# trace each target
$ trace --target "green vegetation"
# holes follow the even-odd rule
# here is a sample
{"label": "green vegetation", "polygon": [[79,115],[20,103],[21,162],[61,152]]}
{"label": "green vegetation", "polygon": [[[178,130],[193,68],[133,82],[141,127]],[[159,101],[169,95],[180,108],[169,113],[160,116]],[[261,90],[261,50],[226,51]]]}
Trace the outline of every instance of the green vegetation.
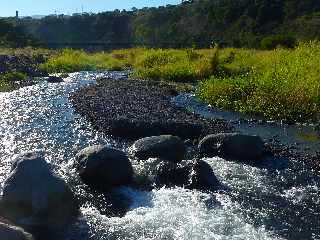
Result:
{"label": "green vegetation", "polygon": [[7,20],[1,19],[0,20],[0,46],[5,47],[23,47],[35,44],[35,38],[29,33],[27,33],[27,30],[21,25],[18,22],[14,21],[13,22],[8,19]]}
{"label": "green vegetation", "polygon": [[[218,43],[222,46],[235,47],[259,48],[261,40],[266,37],[276,35],[289,35],[298,40],[309,40],[320,39],[319,17],[320,7],[320,0],[192,0],[182,4],[156,8],[148,8],[106,12],[97,14],[85,13],[71,16],[59,15],[53,15],[40,19],[24,18],[19,20],[19,26],[27,32],[31,34],[42,43],[47,43],[49,47],[51,42],[70,43],[76,43],[78,47],[86,48],[85,43],[81,47],[81,43],[94,42],[106,43],[106,48],[128,48],[134,46],[144,46],[162,48],[183,48],[195,46],[199,48],[208,48],[212,42]],[[9,19],[12,23],[17,24],[15,19]]]}
{"label": "green vegetation", "polygon": [[89,54],[81,50],[77,50],[65,49],[58,54],[51,58],[45,63],[40,66],[43,71],[52,72],[72,72],[86,70],[100,70],[104,69],[111,70],[121,70],[125,68],[128,64],[125,59],[118,58],[109,54],[103,52],[99,53]]}
{"label": "green vegetation", "polygon": [[0,92],[9,91],[14,89],[14,84],[15,82],[19,82],[23,81],[27,79],[27,75],[23,73],[17,72],[11,72],[9,73],[5,73],[7,74],[0,75]]}
{"label": "green vegetation", "polygon": [[217,64],[218,50],[216,49],[207,52],[207,54],[203,54],[198,51],[192,49],[180,50],[176,50],[150,49],[137,56],[133,65],[134,69],[134,76],[141,79],[163,80],[177,82],[191,82],[198,79],[202,79],[211,76],[217,68]]}
{"label": "green vegetation", "polygon": [[[293,50],[279,48],[271,51],[263,51],[239,49],[226,49],[222,51],[220,61],[220,67],[223,71],[223,74],[213,76],[209,79],[202,81],[199,85],[197,95],[204,101],[216,107],[251,114],[261,115],[269,119],[273,119],[304,122],[310,120],[315,121],[319,119],[320,103],[320,68],[319,64],[320,58],[320,42],[311,42],[309,43],[301,43],[298,47]],[[232,56],[232,61],[227,60]]]}
{"label": "green vegetation", "polygon": [[295,47],[297,43],[295,39],[291,36],[285,35],[272,35],[274,36],[269,36],[262,39],[260,45],[261,49],[270,50],[274,49],[278,47],[293,48]]}
{"label": "green vegetation", "polygon": [[62,51],[61,53],[51,58],[45,63],[41,65],[41,69],[50,72],[69,72],[85,70],[100,70],[104,69],[111,70],[121,70],[129,68],[134,68],[133,77],[143,79],[161,81],[159,80],[178,82],[191,82],[195,80],[209,77],[213,74],[217,67],[218,50],[214,49],[203,52],[191,49],[181,50],[146,49],[138,48],[137,49],[117,50],[110,53],[97,53],[89,54],[83,51],[67,49]]}

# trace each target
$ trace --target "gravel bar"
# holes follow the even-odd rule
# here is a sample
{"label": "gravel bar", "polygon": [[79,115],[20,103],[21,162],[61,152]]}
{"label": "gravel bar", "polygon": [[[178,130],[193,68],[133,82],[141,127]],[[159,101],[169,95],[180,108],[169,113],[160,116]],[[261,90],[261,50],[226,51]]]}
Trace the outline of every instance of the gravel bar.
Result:
{"label": "gravel bar", "polygon": [[108,78],[104,80],[100,80],[100,84],[83,88],[72,94],[70,98],[77,112],[88,119],[93,125],[95,129],[105,132],[106,134],[128,139],[137,139],[142,137],[166,134],[170,134],[178,136],[184,139],[196,139],[207,134],[230,131],[230,127],[226,122],[219,120],[208,120],[192,113],[183,108],[180,108],[171,103],[171,99],[175,91],[171,89],[156,86],[146,81],[124,79],[118,80]]}

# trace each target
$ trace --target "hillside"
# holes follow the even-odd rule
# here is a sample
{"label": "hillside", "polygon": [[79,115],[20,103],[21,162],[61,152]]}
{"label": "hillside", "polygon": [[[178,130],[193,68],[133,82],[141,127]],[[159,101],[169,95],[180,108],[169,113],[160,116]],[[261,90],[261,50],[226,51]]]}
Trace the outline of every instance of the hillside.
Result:
{"label": "hillside", "polygon": [[237,0],[199,0],[191,1],[178,5],[169,5],[165,7],[136,9],[129,11],[115,11],[96,14],[87,13],[70,16],[61,15],[57,16],[53,15],[40,19],[25,18],[19,23],[42,42],[102,42],[112,44],[116,47],[131,47],[132,43],[160,47],[184,47],[188,46],[207,47],[213,42],[224,46],[245,47],[259,47],[262,39],[267,36],[278,35],[287,35],[298,40],[320,39],[320,1],[316,0]]}

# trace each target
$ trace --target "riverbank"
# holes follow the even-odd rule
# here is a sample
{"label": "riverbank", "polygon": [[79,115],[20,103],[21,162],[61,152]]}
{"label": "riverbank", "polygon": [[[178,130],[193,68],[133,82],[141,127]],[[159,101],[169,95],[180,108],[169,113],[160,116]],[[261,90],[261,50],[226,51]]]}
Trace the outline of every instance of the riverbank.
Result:
{"label": "riverbank", "polygon": [[41,77],[48,76],[47,72],[40,69],[40,65],[46,62],[54,53],[54,51],[42,49],[24,48],[26,49],[6,49],[0,48],[0,91],[8,91],[16,89],[24,86],[33,85],[33,78],[37,77]]}

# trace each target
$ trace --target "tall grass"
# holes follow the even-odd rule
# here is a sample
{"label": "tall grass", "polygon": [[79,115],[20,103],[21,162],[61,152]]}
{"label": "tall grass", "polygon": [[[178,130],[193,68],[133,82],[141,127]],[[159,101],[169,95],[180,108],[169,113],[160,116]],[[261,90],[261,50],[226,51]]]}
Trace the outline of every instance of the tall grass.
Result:
{"label": "tall grass", "polygon": [[122,59],[112,56],[112,54],[108,54],[103,52],[99,53],[89,54],[84,51],[80,50],[65,49],[55,56],[51,58],[45,63],[40,66],[41,70],[49,72],[71,72],[87,70],[101,70],[105,69],[110,70],[120,70],[124,69],[124,67],[128,66],[126,59]]}
{"label": "tall grass", "polygon": [[[236,49],[226,49],[221,54],[220,67],[225,73],[219,76],[214,76],[200,83],[197,94],[201,99],[210,104],[217,107],[241,112],[251,114],[261,115],[269,119],[278,119],[292,121],[302,121],[314,120],[319,120],[320,100],[319,92],[320,86],[320,42],[310,42],[308,43],[301,43],[295,50],[282,49],[278,49],[271,51],[263,51]],[[228,60],[232,54],[232,60]]]}
{"label": "tall grass", "polygon": [[128,68],[134,68],[133,77],[144,79],[160,80],[182,82],[195,81],[193,80],[202,79],[211,76],[216,69],[217,65],[216,59],[218,50],[214,49],[205,53],[191,49],[181,50],[146,49],[142,48],[133,49],[117,50],[110,53],[101,53],[89,54],[83,51],[67,49],[49,59],[45,64],[41,65],[41,69],[50,72],[69,72],[85,70],[122,70]]}
{"label": "tall grass", "polygon": [[213,49],[205,54],[192,49],[180,50],[168,49],[170,50],[156,49],[150,49],[137,56],[134,65],[134,76],[138,78],[146,79],[171,81],[180,82],[188,82],[205,78],[211,76],[217,68],[216,60],[218,51],[217,49]]}

